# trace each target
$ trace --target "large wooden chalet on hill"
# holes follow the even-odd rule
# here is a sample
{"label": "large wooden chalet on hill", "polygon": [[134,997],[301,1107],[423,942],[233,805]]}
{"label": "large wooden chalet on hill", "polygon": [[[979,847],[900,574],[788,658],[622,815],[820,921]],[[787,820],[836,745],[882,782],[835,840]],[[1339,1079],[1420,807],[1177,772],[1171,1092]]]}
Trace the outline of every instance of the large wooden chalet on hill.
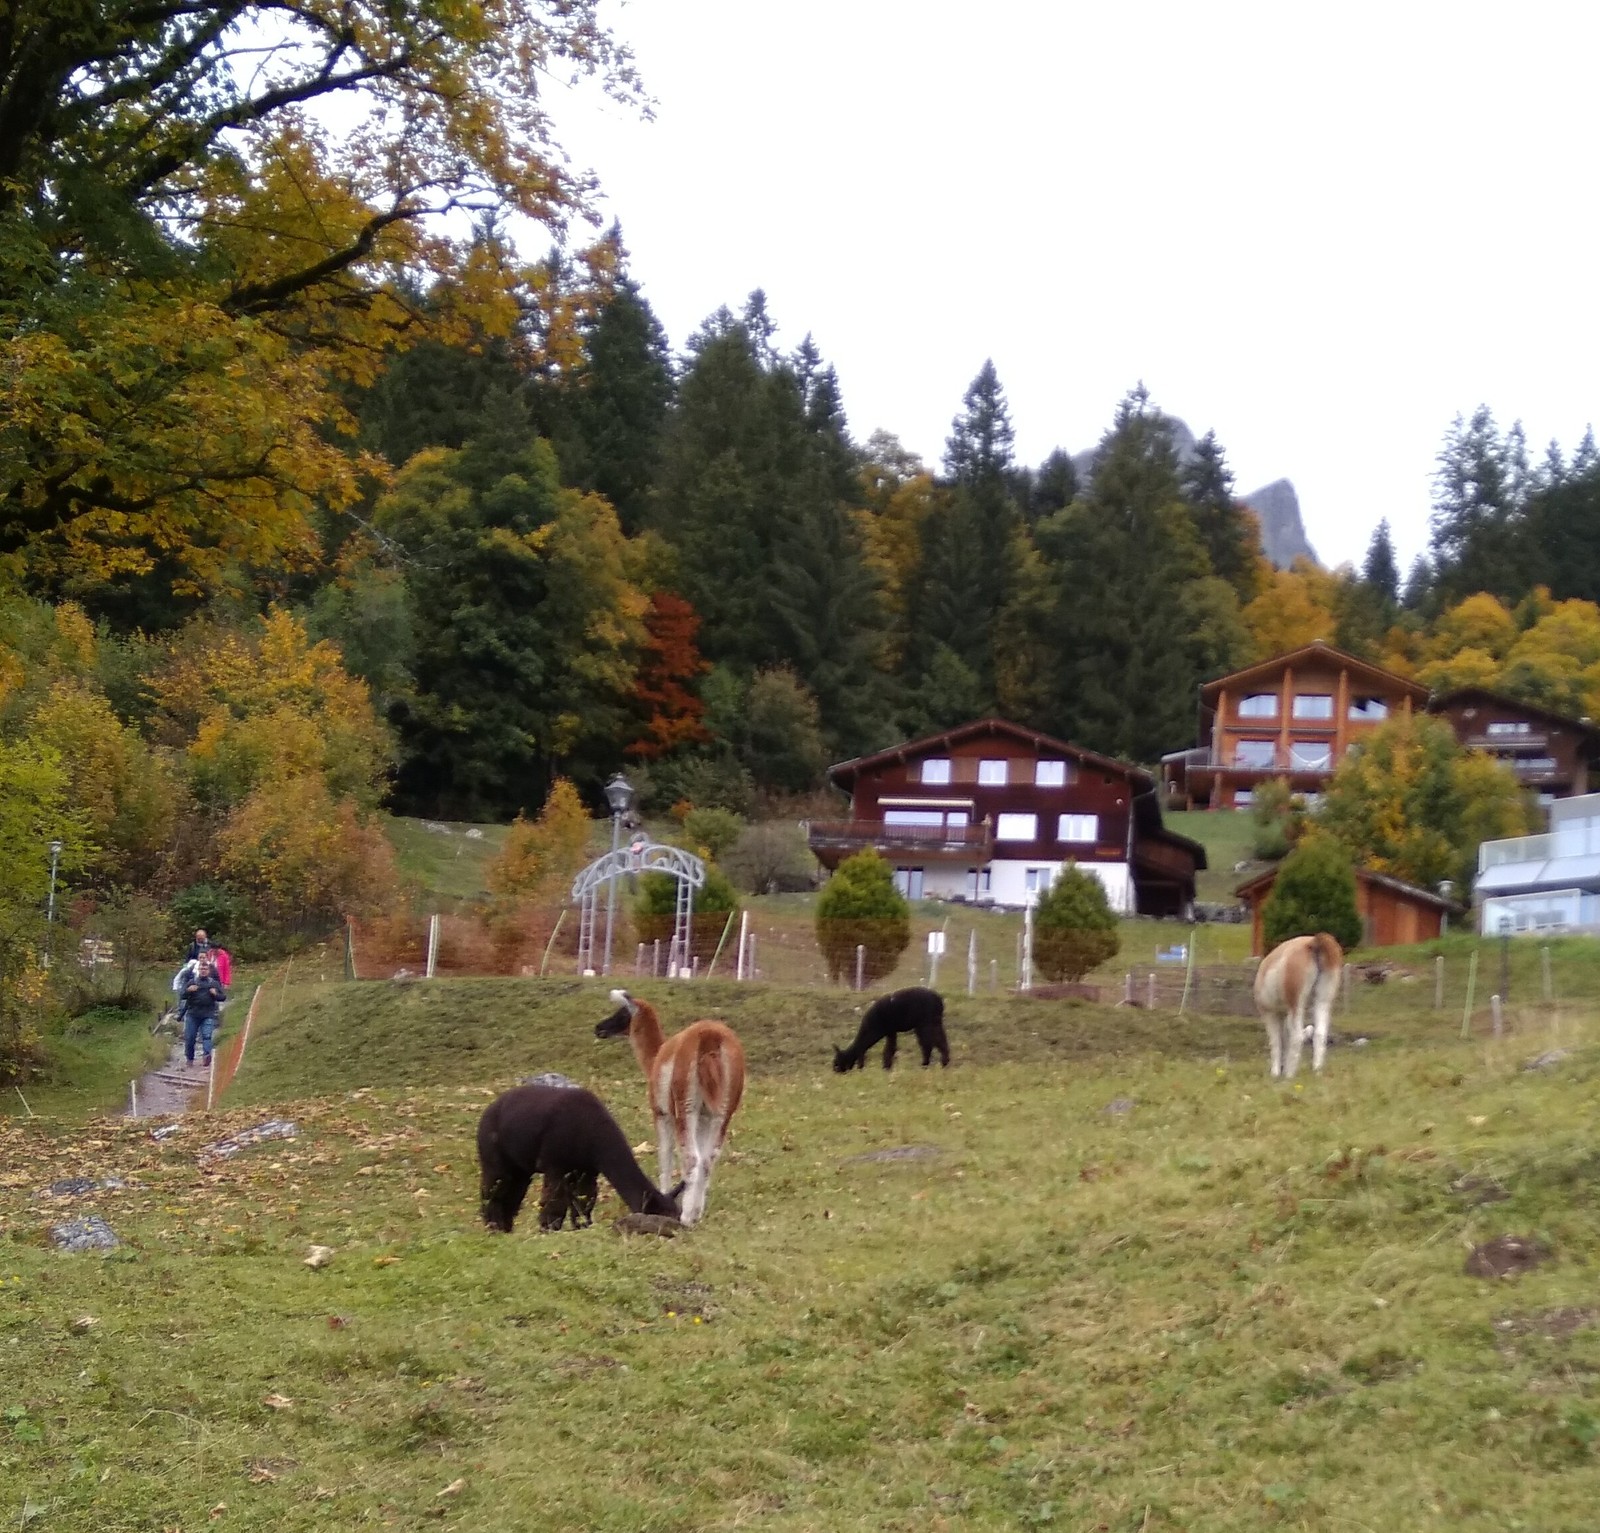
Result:
{"label": "large wooden chalet on hill", "polygon": [[1191,808],[1247,807],[1258,785],[1281,777],[1298,794],[1318,794],[1346,752],[1385,720],[1427,706],[1428,688],[1319,641],[1211,681],[1201,688],[1200,747],[1164,756],[1161,770],[1168,805]]}
{"label": "large wooden chalet on hill", "polygon": [[832,766],[828,778],[851,795],[851,819],[810,823],[808,843],[829,871],[854,852],[873,847],[893,865],[898,885],[908,896],[965,899],[975,903],[1020,906],[1051,883],[1065,863],[1074,862],[1101,879],[1113,909],[1127,913],[1187,916],[1194,898],[1196,870],[1207,866],[1202,846],[1163,827],[1157,782],[1140,769],[1005,721],[990,718]]}

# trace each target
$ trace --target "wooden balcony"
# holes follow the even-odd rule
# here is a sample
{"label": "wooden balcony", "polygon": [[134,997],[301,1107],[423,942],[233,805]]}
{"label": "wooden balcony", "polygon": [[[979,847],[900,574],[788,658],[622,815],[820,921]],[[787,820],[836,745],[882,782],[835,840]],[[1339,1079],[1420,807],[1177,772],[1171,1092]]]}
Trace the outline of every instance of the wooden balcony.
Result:
{"label": "wooden balcony", "polygon": [[910,857],[932,861],[961,861],[975,866],[990,860],[993,847],[992,831],[984,824],[959,827],[888,825],[880,821],[811,821],[808,827],[808,845],[824,866],[833,867],[846,856],[871,847],[887,857],[900,860]]}

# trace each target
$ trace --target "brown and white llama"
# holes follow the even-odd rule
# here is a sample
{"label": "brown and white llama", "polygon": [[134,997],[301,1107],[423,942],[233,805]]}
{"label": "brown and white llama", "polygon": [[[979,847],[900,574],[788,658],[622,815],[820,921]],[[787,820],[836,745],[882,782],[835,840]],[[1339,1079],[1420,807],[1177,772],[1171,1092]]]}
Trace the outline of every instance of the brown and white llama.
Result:
{"label": "brown and white llama", "polygon": [[674,1151],[677,1159],[677,1175],[684,1180],[681,1222],[691,1226],[703,1216],[711,1175],[722,1150],[733,1114],[741,1102],[745,1083],[745,1056],[736,1034],[721,1021],[697,1020],[669,1038],[665,1038],[656,1009],[618,989],[610,994],[619,1009],[595,1027],[596,1038],[628,1036],[647,1081],[647,1100],[656,1125],[660,1186],[672,1186]]}
{"label": "brown and white llama", "polygon": [[1343,954],[1337,939],[1326,933],[1291,938],[1278,945],[1262,960],[1254,983],[1254,1000],[1268,1035],[1272,1078],[1292,1079],[1297,1071],[1308,1019],[1313,1042],[1312,1067],[1318,1073],[1323,1069],[1331,1009],[1341,981]]}

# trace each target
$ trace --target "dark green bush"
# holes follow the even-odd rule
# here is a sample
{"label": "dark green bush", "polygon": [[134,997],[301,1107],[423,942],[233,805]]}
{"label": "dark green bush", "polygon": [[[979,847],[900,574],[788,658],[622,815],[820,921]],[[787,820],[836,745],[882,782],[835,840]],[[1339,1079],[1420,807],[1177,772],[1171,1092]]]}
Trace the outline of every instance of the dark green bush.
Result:
{"label": "dark green bush", "polygon": [[[739,909],[739,896],[725,874],[713,863],[707,863],[705,886],[694,891],[690,955],[706,963],[712,958],[727,926],[729,915]],[[674,929],[678,880],[665,873],[648,873],[641,876],[632,909],[636,941],[652,946],[660,940],[664,960]]]}
{"label": "dark green bush", "polygon": [[1350,857],[1332,838],[1319,834],[1303,841],[1282,863],[1263,911],[1263,933],[1267,952],[1290,937],[1328,932],[1347,950],[1358,945],[1363,937],[1363,924],[1357,909],[1356,881]]}
{"label": "dark green bush", "polygon": [[895,886],[891,865],[869,848],[842,860],[818,898],[815,920],[816,937],[831,980],[855,982],[858,947],[865,948],[863,982],[869,985],[892,972],[910,941],[909,903]]}
{"label": "dark green bush", "polygon": [[1120,942],[1115,915],[1110,909],[1103,884],[1094,875],[1068,863],[1035,905],[1033,961],[1036,972],[1052,982],[1073,982],[1118,953]]}

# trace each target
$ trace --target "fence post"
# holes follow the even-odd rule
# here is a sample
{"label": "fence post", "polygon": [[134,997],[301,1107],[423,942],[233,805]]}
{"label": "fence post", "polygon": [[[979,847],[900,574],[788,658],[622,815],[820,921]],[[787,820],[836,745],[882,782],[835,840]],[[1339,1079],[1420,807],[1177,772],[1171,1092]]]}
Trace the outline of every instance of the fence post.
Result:
{"label": "fence post", "polygon": [[1544,1003],[1548,1005],[1553,1002],[1553,992],[1550,949],[1545,945],[1541,950],[1542,990]]}
{"label": "fence post", "polygon": [[130,1117],[138,1118],[137,1083],[137,1077],[130,1081]]}
{"label": "fence post", "polygon": [[752,931],[749,936],[747,956],[747,979],[754,979],[758,977],[757,964],[757,938],[756,933]]}
{"label": "fence post", "polygon": [[1154,971],[1150,971],[1148,975],[1147,988],[1147,1003],[1148,1009],[1155,1009],[1157,1000],[1157,977]]}
{"label": "fence post", "polygon": [[345,976],[347,980],[353,981],[359,978],[356,965],[353,929],[353,921],[347,919],[346,926],[345,965]]}
{"label": "fence post", "polygon": [[1434,1009],[1442,1009],[1444,1004],[1445,966],[1445,957],[1441,954],[1436,956],[1435,971]]}
{"label": "fence post", "polygon": [[706,978],[710,978],[732,928],[734,920],[734,912],[730,911],[723,932],[707,969]]}
{"label": "fence post", "polygon": [[435,977],[437,955],[439,936],[440,918],[438,914],[432,914],[429,919],[429,929],[426,960],[425,977],[430,979]]}
{"label": "fence post", "polygon": [[1021,960],[1019,966],[1019,988],[1024,991],[1031,991],[1033,977],[1032,973],[1034,941],[1034,905],[1031,898],[1024,910],[1024,926],[1021,940],[1022,946]]}
{"label": "fence post", "polygon": [[539,973],[541,978],[545,975],[551,952],[567,912],[567,907],[563,907],[559,913],[543,953]]}
{"label": "fence post", "polygon": [[1188,947],[1183,990],[1180,1002],[1179,1012],[1180,1016],[1185,1014],[1193,977],[1195,950],[1194,929],[1191,928]]}
{"label": "fence post", "polygon": [[967,994],[973,997],[976,993],[977,965],[977,935],[975,926],[969,933],[969,942],[967,966]]}
{"label": "fence post", "polygon": [[643,942],[639,942],[636,949],[635,970],[636,976],[642,976],[643,970],[644,956],[647,945]]}
{"label": "fence post", "polygon": [[998,959],[991,959],[990,966],[991,993],[998,993],[999,989],[998,970]]}
{"label": "fence post", "polygon": [[928,989],[937,989],[937,971],[939,954],[934,951],[929,953],[929,968]]}
{"label": "fence post", "polygon": [[1468,978],[1461,1033],[1461,1039],[1467,1039],[1470,1035],[1472,1006],[1475,992],[1475,985],[1478,960],[1478,952],[1475,947],[1470,955]]}
{"label": "fence post", "polygon": [[654,943],[652,961],[652,978],[659,977],[660,967],[660,953],[661,943],[659,938],[655,938]]}
{"label": "fence post", "polygon": [[855,953],[855,974],[854,989],[859,992],[864,989],[865,944],[858,944]]}
{"label": "fence post", "polygon": [[1123,1003],[1130,1006],[1134,1004],[1134,983],[1131,971],[1126,971],[1125,976],[1125,982]]}
{"label": "fence post", "polygon": [[738,979],[749,979],[749,975],[745,973],[744,956],[745,940],[750,936],[750,912],[742,909],[739,913],[739,961],[733,972],[733,978]]}
{"label": "fence post", "polygon": [[1492,1037],[1501,1038],[1503,1031],[1502,1008],[1501,995],[1495,994],[1490,997],[1492,1021]]}

